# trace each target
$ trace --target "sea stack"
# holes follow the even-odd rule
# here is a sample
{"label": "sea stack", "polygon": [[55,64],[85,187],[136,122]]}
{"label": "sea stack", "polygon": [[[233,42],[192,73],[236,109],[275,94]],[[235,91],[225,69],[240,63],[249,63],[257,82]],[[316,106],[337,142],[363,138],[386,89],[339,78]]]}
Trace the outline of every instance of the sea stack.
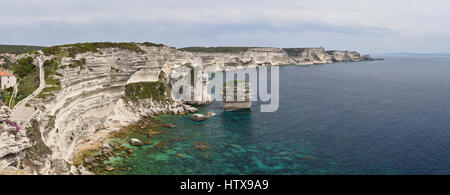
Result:
{"label": "sea stack", "polygon": [[252,93],[250,87],[250,83],[245,81],[240,81],[235,80],[227,82],[223,86],[223,90],[222,92],[224,105],[224,109],[225,111],[229,111],[246,110],[251,108],[251,101]]}

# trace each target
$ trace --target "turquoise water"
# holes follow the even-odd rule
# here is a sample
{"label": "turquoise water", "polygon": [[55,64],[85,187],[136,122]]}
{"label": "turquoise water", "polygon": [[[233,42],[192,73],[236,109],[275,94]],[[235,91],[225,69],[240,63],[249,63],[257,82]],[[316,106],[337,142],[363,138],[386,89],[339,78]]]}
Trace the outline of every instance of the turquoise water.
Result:
{"label": "turquoise water", "polygon": [[[280,109],[275,113],[259,113],[259,102],[254,103],[251,111],[231,112],[224,112],[220,101],[200,108],[199,113],[214,112],[218,114],[207,121],[197,122],[190,120],[190,116],[162,116],[157,119],[163,122],[175,124],[177,128],[167,129],[167,133],[157,135],[147,139],[154,141],[152,145],[134,148],[136,156],[128,159],[126,166],[132,167],[132,171],[123,171],[119,174],[450,174],[450,58],[422,58],[407,57],[403,58],[388,58],[384,61],[352,63],[343,63],[309,66],[285,66],[280,68]],[[159,142],[164,143],[164,147],[155,151],[155,145]]]}

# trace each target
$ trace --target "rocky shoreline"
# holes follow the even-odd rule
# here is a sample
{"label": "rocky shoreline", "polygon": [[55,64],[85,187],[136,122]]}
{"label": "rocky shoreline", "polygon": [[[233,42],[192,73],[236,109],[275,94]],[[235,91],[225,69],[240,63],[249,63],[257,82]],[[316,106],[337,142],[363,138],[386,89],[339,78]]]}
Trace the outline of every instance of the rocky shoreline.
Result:
{"label": "rocky shoreline", "polygon": [[[105,161],[108,161],[113,158],[121,158],[124,164],[126,163],[128,158],[134,157],[134,153],[133,146],[138,147],[144,145],[152,145],[151,137],[164,132],[163,128],[164,124],[159,124],[154,119],[148,118],[147,119],[143,119],[116,132],[110,134],[102,139],[102,141],[77,153],[74,162],[74,164],[77,168],[79,174],[87,175],[98,174],[111,174],[112,171],[119,170],[124,170],[131,171],[131,167],[117,166],[109,162],[105,163]],[[141,141],[140,139],[134,138],[137,135],[147,135],[147,137],[138,136],[143,140],[145,139],[148,141]]]}
{"label": "rocky shoreline", "polygon": [[[42,59],[46,68],[55,65],[53,70],[46,71],[46,78],[56,84],[46,87],[39,96],[28,102],[38,110],[36,115],[20,135],[21,142],[0,142],[0,170],[11,170],[26,174],[82,174],[86,171],[78,166],[76,154],[96,147],[109,135],[137,122],[145,118],[165,114],[185,114],[195,112],[195,108],[189,105],[199,105],[212,103],[207,88],[209,81],[208,75],[213,72],[237,70],[260,66],[301,65],[375,60],[367,56],[361,56],[358,52],[338,51],[327,51],[322,48],[303,48],[291,49],[269,48],[250,48],[244,51],[219,53],[189,52],[162,45],[147,43],[86,43],[52,47],[43,50],[44,56],[38,52],[19,55],[17,59],[25,58]],[[170,91],[180,79],[193,93],[193,100],[186,100],[171,96]],[[13,140],[15,137],[2,133],[1,140]],[[39,147],[34,147],[35,143],[40,143]],[[191,75],[194,69],[196,74]]]}

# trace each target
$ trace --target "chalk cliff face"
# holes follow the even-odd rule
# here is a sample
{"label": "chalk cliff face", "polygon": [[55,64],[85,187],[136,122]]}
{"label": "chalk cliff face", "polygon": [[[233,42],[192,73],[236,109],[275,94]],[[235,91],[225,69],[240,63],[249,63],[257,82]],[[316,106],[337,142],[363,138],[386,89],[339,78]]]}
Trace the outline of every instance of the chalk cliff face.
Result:
{"label": "chalk cliff face", "polygon": [[284,49],[288,54],[295,62],[295,64],[309,65],[313,64],[317,64],[332,63],[333,61],[333,55],[328,55],[330,54],[326,52],[324,48],[287,48],[289,49]]}
{"label": "chalk cliff face", "polygon": [[[14,135],[8,135],[7,126],[0,126],[0,139],[0,170],[6,170],[18,173],[33,174],[78,174],[83,173],[84,168],[71,166],[74,154],[99,142],[110,133],[139,120],[143,117],[161,114],[183,114],[196,111],[196,109],[186,104],[197,105],[211,103],[211,96],[207,93],[208,73],[219,71],[227,71],[266,65],[280,65],[297,64],[302,65],[348,61],[370,60],[370,58],[363,58],[356,52],[326,51],[322,48],[302,49],[252,48],[244,52],[232,53],[198,53],[182,51],[166,46],[150,46],[138,45],[145,52],[141,53],[124,49],[114,48],[103,48],[98,52],[79,53],[71,57],[65,56],[61,58],[58,72],[60,76],[54,76],[61,81],[61,90],[53,91],[50,97],[32,99],[32,104],[37,107],[38,113],[25,131],[18,134],[18,141],[14,142]],[[127,90],[131,90],[134,85],[139,86],[143,82],[157,83],[158,90],[162,87],[172,88],[179,87],[174,85],[181,83],[188,87],[182,94],[190,93],[194,98],[193,100],[173,95],[167,91],[160,91],[158,98],[141,98],[127,97]],[[72,66],[76,61],[83,61],[80,66]],[[51,55],[44,58],[51,59],[56,57]],[[38,143],[38,147],[32,147]]]}

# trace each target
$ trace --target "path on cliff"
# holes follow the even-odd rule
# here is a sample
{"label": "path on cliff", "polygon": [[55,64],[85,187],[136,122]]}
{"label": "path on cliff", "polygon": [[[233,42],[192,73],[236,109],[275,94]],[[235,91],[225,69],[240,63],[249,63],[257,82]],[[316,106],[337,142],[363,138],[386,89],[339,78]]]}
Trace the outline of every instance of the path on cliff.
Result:
{"label": "path on cliff", "polygon": [[43,63],[40,56],[37,57],[40,71],[39,73],[40,81],[39,87],[30,95],[28,96],[17,104],[16,105],[12,110],[10,120],[17,123],[20,127],[24,128],[35,115],[37,111],[34,107],[30,106],[26,106],[29,100],[30,100],[40,94],[45,87],[46,87]]}

